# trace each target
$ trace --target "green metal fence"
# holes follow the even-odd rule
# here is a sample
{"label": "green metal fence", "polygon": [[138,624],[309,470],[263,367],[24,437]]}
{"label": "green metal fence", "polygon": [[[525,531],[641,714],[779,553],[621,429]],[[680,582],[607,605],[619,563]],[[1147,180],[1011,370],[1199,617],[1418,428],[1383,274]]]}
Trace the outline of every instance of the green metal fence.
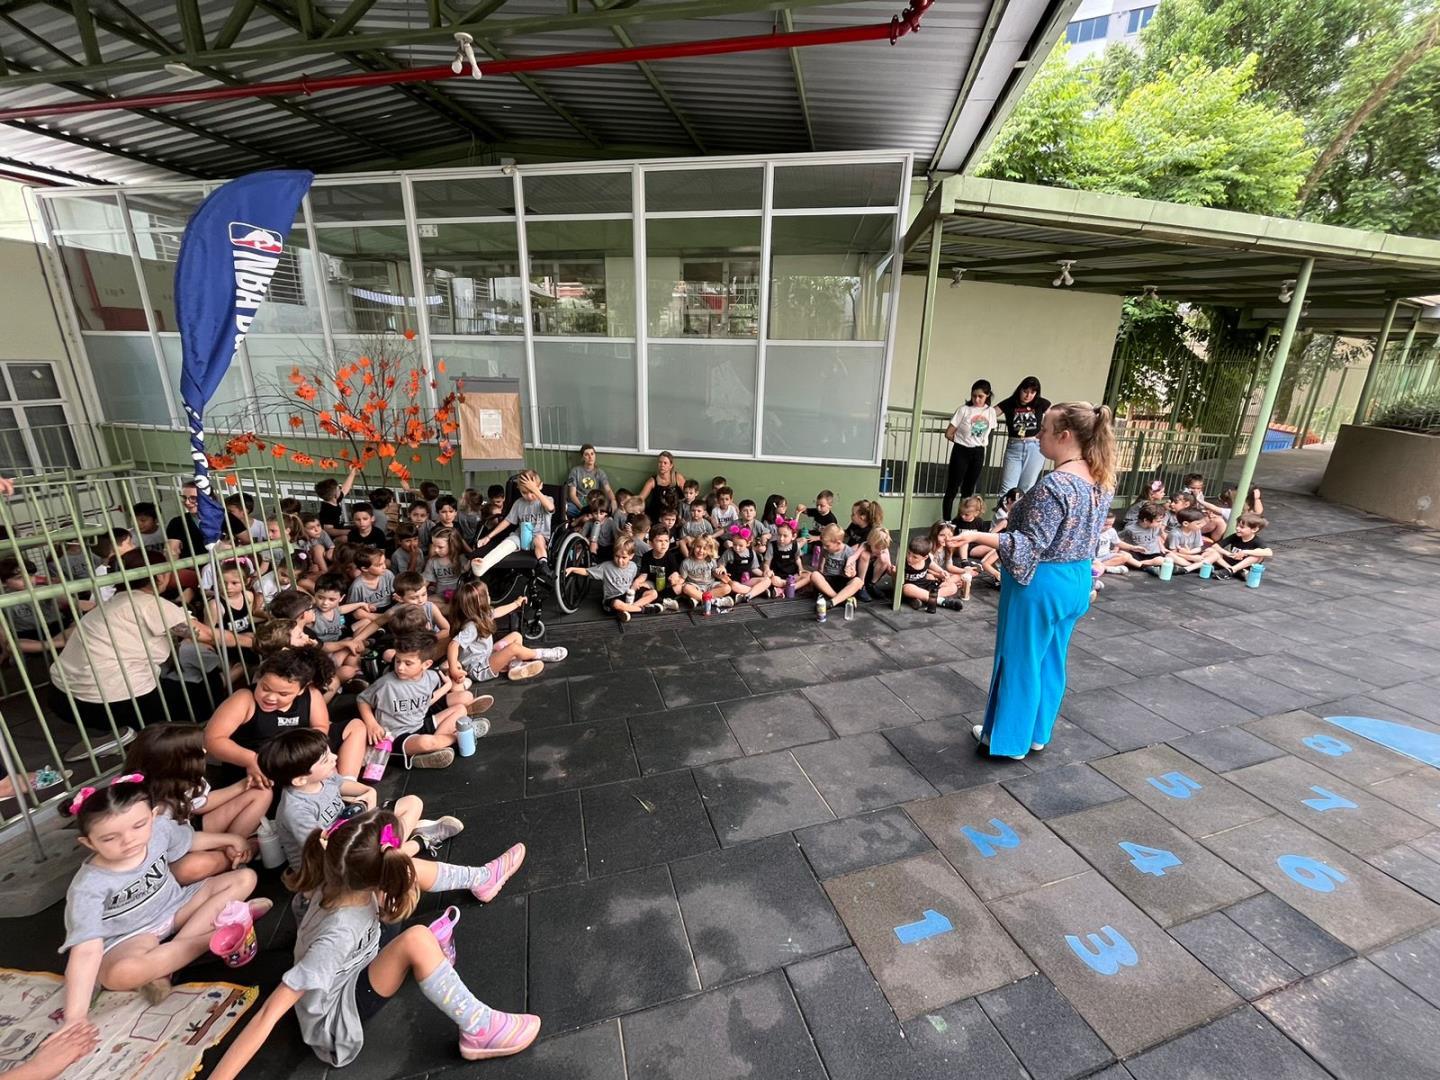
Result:
{"label": "green metal fence", "polygon": [[1198,341],[1156,341],[1131,335],[1118,340],[1114,349],[1104,399],[1121,417],[1163,420],[1170,426],[1209,432],[1239,434],[1246,419],[1252,399],[1273,354],[1273,341],[1231,346],[1206,346]]}

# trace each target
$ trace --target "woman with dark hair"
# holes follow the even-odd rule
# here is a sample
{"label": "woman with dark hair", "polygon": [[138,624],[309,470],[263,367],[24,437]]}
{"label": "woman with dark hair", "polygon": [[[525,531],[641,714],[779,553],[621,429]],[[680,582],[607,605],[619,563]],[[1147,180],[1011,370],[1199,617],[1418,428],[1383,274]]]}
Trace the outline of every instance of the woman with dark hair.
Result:
{"label": "woman with dark hair", "polygon": [[1088,608],[1091,589],[1091,563],[1114,489],[1115,443],[1109,408],[1082,402],[1057,405],[1044,413],[1038,437],[1041,454],[1055,463],[1055,469],[1029,490],[1011,512],[1006,529],[998,533],[961,531],[955,539],[972,547],[997,548],[1002,568],[994,665],[984,723],[973,728],[974,735],[992,756],[1021,758],[1048,745],[1064,694],[1068,645],[1075,624]]}
{"label": "woman with dark hair", "polygon": [[676,508],[680,506],[685,478],[675,467],[673,455],[663,450],[657,457],[656,473],[648,478],[638,494],[646,503],[646,514],[652,522],[658,521],[662,509],[667,505]]}
{"label": "woman with dark hair", "polygon": [[1038,437],[1042,420],[1051,403],[1041,395],[1041,384],[1035,376],[1029,376],[1021,381],[1012,395],[996,406],[1006,423],[1008,438],[1004,455],[999,490],[1007,491],[1015,486],[1028,491],[1038,479],[1044,460]]}
{"label": "woman with dark hair", "polygon": [[951,520],[954,497],[958,491],[963,498],[975,494],[980,477],[990,436],[998,423],[998,414],[993,402],[993,392],[989,381],[981,379],[973,382],[969,400],[955,411],[944,435],[952,444],[942,507],[942,519]]}

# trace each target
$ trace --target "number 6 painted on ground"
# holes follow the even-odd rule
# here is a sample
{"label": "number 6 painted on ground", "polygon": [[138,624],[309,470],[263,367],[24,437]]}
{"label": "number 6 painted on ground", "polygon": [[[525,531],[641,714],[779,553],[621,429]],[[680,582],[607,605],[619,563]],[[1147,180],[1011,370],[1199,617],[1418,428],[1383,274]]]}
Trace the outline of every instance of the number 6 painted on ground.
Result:
{"label": "number 6 painted on ground", "polygon": [[1313,891],[1327,893],[1334,891],[1337,884],[1341,884],[1349,880],[1345,874],[1316,859],[1287,853],[1276,859],[1277,865],[1295,882]]}
{"label": "number 6 painted on ground", "polygon": [[[1077,935],[1066,935],[1065,940],[1074,953],[1092,969],[1103,976],[1113,976],[1124,966],[1135,966],[1139,962],[1138,954],[1125,937],[1111,926],[1102,926],[1099,933],[1091,933],[1086,935],[1089,940],[1089,947]],[[1110,938],[1108,942],[1101,939],[1102,934]]]}

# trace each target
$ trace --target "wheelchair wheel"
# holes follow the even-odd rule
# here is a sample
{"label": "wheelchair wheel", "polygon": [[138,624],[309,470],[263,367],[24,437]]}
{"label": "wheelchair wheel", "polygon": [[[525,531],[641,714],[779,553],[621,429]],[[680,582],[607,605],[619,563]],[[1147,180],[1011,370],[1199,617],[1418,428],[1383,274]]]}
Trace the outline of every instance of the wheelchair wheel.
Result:
{"label": "wheelchair wheel", "polygon": [[547,629],[543,620],[537,617],[522,619],[522,637],[529,642],[537,642],[543,639]]}
{"label": "wheelchair wheel", "polygon": [[579,609],[588,594],[591,578],[587,575],[574,575],[567,573],[570,567],[590,567],[591,557],[588,543],[579,532],[571,532],[563,538],[552,562],[556,575],[555,587],[557,600],[560,610],[567,614],[572,614]]}
{"label": "wheelchair wheel", "polygon": [[492,605],[497,606],[511,602],[518,597],[526,586],[530,575],[516,570],[496,566],[490,571],[485,580],[490,592]]}

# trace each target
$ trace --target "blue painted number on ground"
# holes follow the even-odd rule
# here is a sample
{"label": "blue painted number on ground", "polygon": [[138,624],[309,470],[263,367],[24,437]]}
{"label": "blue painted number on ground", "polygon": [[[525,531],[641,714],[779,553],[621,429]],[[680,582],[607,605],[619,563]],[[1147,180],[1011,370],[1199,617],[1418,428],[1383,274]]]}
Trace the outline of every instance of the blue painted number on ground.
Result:
{"label": "blue painted number on ground", "polygon": [[1336,757],[1352,752],[1352,747],[1342,740],[1326,734],[1315,734],[1301,740],[1302,744],[1323,754]]}
{"label": "blue painted number on ground", "polygon": [[1021,839],[1011,828],[998,818],[992,818],[989,823],[994,828],[995,832],[986,832],[971,826],[962,827],[962,833],[972,844],[982,857],[989,858],[996,856],[998,848],[1015,848],[1021,845]]}
{"label": "blue painted number on ground", "polygon": [[1183,773],[1173,771],[1164,774],[1159,777],[1147,777],[1147,783],[1168,796],[1177,799],[1189,799],[1193,791],[1201,789],[1202,785]]}
{"label": "blue painted number on ground", "polygon": [[1358,804],[1321,786],[1311,786],[1310,790],[1321,798],[1302,799],[1304,804],[1320,812],[1324,812],[1336,809],[1353,809],[1358,808]]}
{"label": "blue painted number on ground", "polygon": [[1285,854],[1276,859],[1277,865],[1295,882],[1313,891],[1327,893],[1334,891],[1336,885],[1345,883],[1348,879],[1344,873],[1316,859],[1293,854]]}
{"label": "blue painted number on ground", "polygon": [[902,944],[914,943],[953,930],[953,925],[947,917],[940,913],[931,909],[926,909],[921,920],[913,923],[903,924],[894,928],[894,932]]}
{"label": "blue painted number on ground", "polygon": [[[1125,937],[1111,926],[1106,925],[1101,928],[1100,932],[1087,934],[1089,946],[1076,935],[1066,935],[1065,940],[1075,954],[1093,970],[1103,976],[1114,976],[1122,967],[1135,966],[1139,961],[1138,954]],[[1108,941],[1102,939],[1101,935],[1108,937]]]}
{"label": "blue painted number on ground", "polygon": [[1168,850],[1153,848],[1127,841],[1119,842],[1119,847],[1131,856],[1131,865],[1141,873],[1156,876],[1165,876],[1165,869],[1183,865],[1182,860]]}

